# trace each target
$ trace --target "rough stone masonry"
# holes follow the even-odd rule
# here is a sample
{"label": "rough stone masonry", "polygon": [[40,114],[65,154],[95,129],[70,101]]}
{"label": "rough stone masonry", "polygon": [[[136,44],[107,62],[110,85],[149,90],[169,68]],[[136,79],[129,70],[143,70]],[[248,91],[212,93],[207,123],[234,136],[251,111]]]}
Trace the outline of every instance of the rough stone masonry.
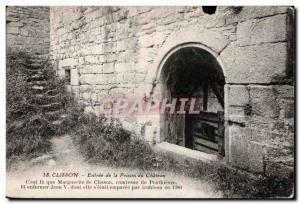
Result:
{"label": "rough stone masonry", "polygon": [[[36,33],[34,43],[30,48],[41,50],[49,55],[57,70],[59,76],[64,78],[67,73],[71,78],[69,88],[80,101],[90,105],[85,109],[97,113],[97,107],[91,104],[107,97],[148,98],[152,95],[161,95],[163,87],[160,78],[164,63],[169,54],[186,46],[200,48],[207,51],[217,59],[223,71],[225,78],[224,96],[225,126],[225,161],[234,166],[249,171],[266,175],[276,175],[289,176],[293,172],[294,158],[294,87],[293,82],[294,54],[293,50],[294,10],[288,7],[218,7],[215,13],[211,15],[204,12],[201,6],[187,7],[94,7],[52,7],[48,8],[22,7],[8,7],[7,40],[7,48],[20,49],[28,46],[31,33]],[[134,131],[146,140],[157,143],[164,141],[164,137],[161,133],[161,115],[148,117],[144,116],[129,116],[121,119],[125,127]],[[30,15],[23,16],[25,12],[34,13],[38,11],[42,12],[36,16],[41,20],[32,20],[29,29],[17,20],[21,15],[25,22],[31,19]],[[46,36],[50,29],[50,50],[47,46],[48,42]],[[45,26],[41,30],[39,25],[42,20]],[[17,18],[10,17],[12,12]],[[39,34],[44,37],[39,38]]]}
{"label": "rough stone masonry", "polygon": [[50,50],[50,7],[12,7],[8,6],[6,12],[6,34],[7,52],[22,52],[29,53],[33,54],[37,56],[43,57],[48,55]]}

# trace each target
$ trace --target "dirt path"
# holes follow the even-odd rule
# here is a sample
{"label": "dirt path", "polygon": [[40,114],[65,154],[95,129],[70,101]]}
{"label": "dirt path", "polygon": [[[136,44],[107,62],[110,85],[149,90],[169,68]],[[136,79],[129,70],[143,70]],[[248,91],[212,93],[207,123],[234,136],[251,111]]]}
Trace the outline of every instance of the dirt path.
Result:
{"label": "dirt path", "polygon": [[[137,198],[153,198],[157,197],[164,198],[186,197],[209,198],[215,198],[222,197],[222,193],[214,190],[212,186],[205,182],[198,180],[164,171],[146,172],[137,169],[121,168],[114,168],[102,165],[92,165],[86,162],[73,145],[70,136],[55,137],[51,141],[53,145],[52,151],[49,155],[45,155],[28,163],[23,163],[18,166],[17,170],[12,171],[7,174],[7,195],[13,197],[63,197],[76,198],[85,197],[108,198],[110,197],[115,198],[119,197],[124,198],[128,197]],[[67,176],[74,175],[73,177],[57,177],[61,173],[74,173]],[[164,177],[148,177],[153,173],[166,176]],[[86,184],[87,179],[91,181],[89,189]],[[83,182],[84,184],[78,185],[78,183],[72,184],[67,182]],[[134,184],[134,182],[140,182],[145,180],[145,184]],[[59,180],[69,185],[58,184]],[[46,188],[47,185],[48,189],[28,189],[31,188]],[[21,188],[21,184],[25,184],[25,190]],[[98,177],[89,177],[89,175],[98,175]],[[131,176],[143,175],[143,177],[133,177]],[[48,173],[50,177],[42,177]],[[108,173],[112,177],[105,177]],[[39,182],[42,179],[44,183]],[[102,173],[103,177],[99,177]],[[117,174],[117,177],[112,176]],[[50,189],[52,184],[53,189]]]}

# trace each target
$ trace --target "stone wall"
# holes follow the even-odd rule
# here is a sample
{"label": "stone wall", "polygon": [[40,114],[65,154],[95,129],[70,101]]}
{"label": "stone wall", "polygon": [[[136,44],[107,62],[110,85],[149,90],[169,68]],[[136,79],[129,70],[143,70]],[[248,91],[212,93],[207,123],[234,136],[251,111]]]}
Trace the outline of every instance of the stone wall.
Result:
{"label": "stone wall", "polygon": [[36,55],[42,55],[46,56],[49,52],[50,44],[50,7],[28,7],[12,6],[8,6],[6,10],[6,33],[7,52],[23,52],[30,53]]}
{"label": "stone wall", "polygon": [[[225,89],[225,118],[226,122],[225,149],[226,160],[234,166],[250,171],[268,175],[277,174],[280,167],[282,173],[288,175],[293,166],[294,116],[294,89],[288,74],[292,64],[288,54],[290,46],[291,21],[293,17],[293,10],[286,7],[243,7],[242,9],[234,7],[218,7],[216,13],[212,15],[205,14],[200,7],[51,7],[50,12],[50,54],[60,76],[64,77],[66,69],[70,69],[71,77],[71,84],[69,88],[83,102],[96,102],[109,96],[133,98],[161,95],[160,76],[163,65],[170,53],[185,46],[196,46],[210,52],[219,62],[223,70],[226,82]],[[146,139],[161,142],[163,137],[159,133],[161,119],[159,115],[150,117],[134,117],[122,118],[124,125],[138,133],[145,132]],[[86,108],[97,113],[97,106],[89,106]]]}
{"label": "stone wall", "polygon": [[[280,175],[288,176],[293,169],[294,139],[294,91],[293,86],[287,85],[231,85],[225,87],[228,94],[227,104],[225,108],[228,112],[228,151],[229,162],[244,169],[269,175]],[[235,96],[239,96],[238,100],[230,100]],[[249,112],[245,107],[249,107]]]}

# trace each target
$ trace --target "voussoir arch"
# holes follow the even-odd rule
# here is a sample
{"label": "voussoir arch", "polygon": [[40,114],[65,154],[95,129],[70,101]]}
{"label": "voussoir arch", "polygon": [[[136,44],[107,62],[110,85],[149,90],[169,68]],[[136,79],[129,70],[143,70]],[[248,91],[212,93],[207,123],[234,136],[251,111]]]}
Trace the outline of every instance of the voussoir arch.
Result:
{"label": "voussoir arch", "polygon": [[152,71],[147,73],[147,81],[151,83],[159,83],[159,81],[163,67],[167,59],[174,53],[179,50],[183,48],[192,47],[196,47],[204,50],[208,52],[214,56],[220,65],[223,71],[225,78],[226,82],[226,71],[224,65],[221,60],[219,54],[228,44],[229,42],[227,38],[219,32],[207,29],[203,27],[197,26],[192,26],[187,28],[183,28],[177,32],[172,33],[167,39],[163,46],[159,50],[156,58],[151,69]]}

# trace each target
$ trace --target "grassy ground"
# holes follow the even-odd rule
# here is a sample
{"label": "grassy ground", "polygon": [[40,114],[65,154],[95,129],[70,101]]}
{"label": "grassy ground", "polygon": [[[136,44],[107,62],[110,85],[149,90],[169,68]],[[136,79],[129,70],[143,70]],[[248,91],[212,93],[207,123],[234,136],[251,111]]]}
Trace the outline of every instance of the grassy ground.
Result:
{"label": "grassy ground", "polygon": [[200,161],[196,163],[183,163],[176,160],[172,157],[166,154],[154,152],[149,144],[144,142],[122,128],[121,124],[116,120],[109,120],[103,117],[97,117],[92,115],[80,117],[76,127],[72,131],[72,137],[75,144],[81,152],[85,159],[92,163],[103,163],[117,167],[128,167],[149,170],[163,170],[177,173],[194,178],[199,178],[206,181],[214,183],[217,189],[222,191],[227,198],[257,198],[286,197],[291,195],[293,184],[292,179],[288,179],[264,177],[260,175],[253,175],[230,167],[223,162],[204,163]]}

